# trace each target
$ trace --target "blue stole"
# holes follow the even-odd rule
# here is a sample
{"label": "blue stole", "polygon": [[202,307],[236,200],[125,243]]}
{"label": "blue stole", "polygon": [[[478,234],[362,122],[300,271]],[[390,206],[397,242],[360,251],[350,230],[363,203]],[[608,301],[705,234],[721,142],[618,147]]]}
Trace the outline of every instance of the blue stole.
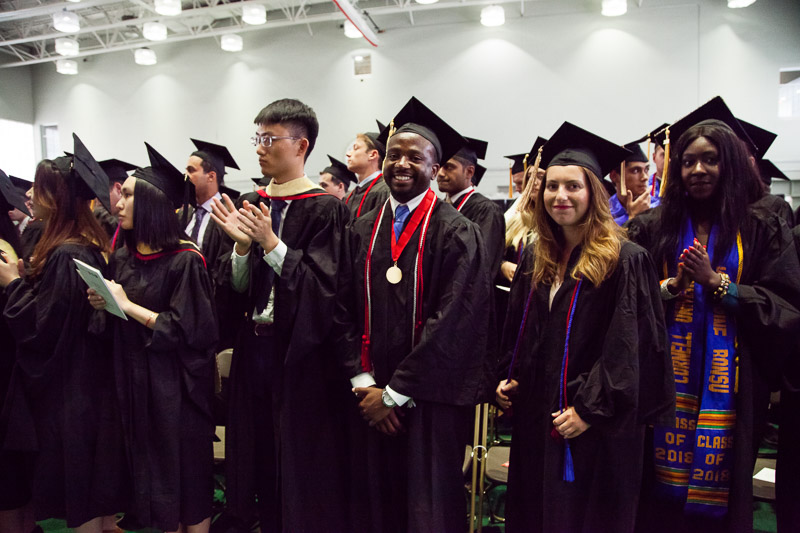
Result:
{"label": "blue stole", "polygon": [[[654,431],[654,445],[657,495],[684,504],[685,513],[720,518],[727,514],[733,459],[733,432],[736,421],[735,398],[738,383],[736,345],[736,323],[702,286],[692,283],[688,290],[678,297],[668,316],[668,331],[676,388],[676,427],[655,426]],[[740,281],[743,256],[741,238],[738,234],[736,244],[717,265],[716,272],[727,272],[735,283]],[[671,274],[676,274],[679,255],[693,245],[694,237],[691,224],[686,224]],[[707,250],[712,251],[719,234],[715,226],[710,233]]]}

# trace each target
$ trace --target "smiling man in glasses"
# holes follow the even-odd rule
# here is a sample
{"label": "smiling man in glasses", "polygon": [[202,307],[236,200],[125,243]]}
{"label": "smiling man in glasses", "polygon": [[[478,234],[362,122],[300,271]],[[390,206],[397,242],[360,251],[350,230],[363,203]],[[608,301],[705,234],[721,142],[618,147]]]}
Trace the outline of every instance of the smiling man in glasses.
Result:
{"label": "smiling man in glasses", "polygon": [[266,106],[257,116],[254,143],[263,175],[273,178],[256,205],[246,201],[238,211],[228,197],[214,203],[214,219],[236,243],[231,258],[231,286],[246,297],[247,319],[234,352],[229,383],[229,413],[226,434],[227,499],[230,511],[244,519],[259,518],[261,531],[345,531],[342,493],[329,488],[343,485],[342,449],[346,440],[341,422],[343,405],[340,392],[348,393],[345,379],[336,380],[325,340],[331,329],[343,236],[349,213],[344,203],[321,189],[305,175],[304,164],[314,146],[319,127],[314,110],[297,100],[283,99]]}

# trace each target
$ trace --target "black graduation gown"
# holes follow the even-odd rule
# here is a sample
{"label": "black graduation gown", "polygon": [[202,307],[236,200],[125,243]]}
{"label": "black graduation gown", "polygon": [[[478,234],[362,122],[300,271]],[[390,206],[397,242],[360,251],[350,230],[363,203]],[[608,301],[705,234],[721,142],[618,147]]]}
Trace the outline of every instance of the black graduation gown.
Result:
{"label": "black graduation gown", "polygon": [[34,250],[40,239],[44,230],[44,223],[40,220],[31,220],[26,227],[20,236],[20,241],[22,249],[20,257],[25,261],[26,266],[29,264]]}
{"label": "black graduation gown", "polygon": [[[354,186],[353,190],[345,197],[345,202],[350,212],[350,220],[354,220],[360,216],[364,215],[373,209],[382,205],[386,201],[390,194],[390,190],[382,175],[380,175],[374,179],[378,181],[373,185],[368,194],[366,192],[372,183],[368,184],[363,187]],[[359,216],[359,207],[361,207],[360,212]],[[366,198],[363,197],[367,194]]]}
{"label": "black graduation gown", "polygon": [[[655,271],[647,253],[633,243],[623,242],[618,263],[612,275],[597,287],[584,280],[579,293],[571,329],[567,378],[567,403],[592,427],[570,442],[574,466],[574,482],[563,481],[564,443],[551,438],[553,414],[559,407],[559,381],[566,334],[566,320],[576,281],[568,275],[549,308],[550,285],[540,285],[533,295],[513,374],[520,384],[518,394],[512,398],[513,426],[506,510],[506,529],[510,532],[549,532],[620,533],[633,530],[641,481],[645,423],[673,421],[675,393],[664,322]],[[526,249],[513,281],[504,335],[505,355],[499,369],[499,379],[506,379],[531,284],[533,246]],[[577,246],[568,263],[570,273],[582,250]]]}
{"label": "black graduation gown", "polygon": [[[20,508],[27,504],[31,498],[30,488],[32,472],[32,462],[33,452],[25,452],[4,450],[2,444],[5,439],[5,425],[0,418],[0,511]],[[16,358],[16,344],[12,332],[4,319],[0,319],[0,412],[2,412]],[[4,290],[0,295],[0,309],[5,309],[7,298]]]}
{"label": "black graduation gown", "polygon": [[78,275],[72,258],[76,258],[106,272],[106,261],[98,250],[77,244],[63,244],[52,251],[39,277],[34,281],[16,280],[8,286],[4,316],[17,344],[17,355],[3,416],[6,426],[5,445],[7,449],[37,452],[33,483],[33,500],[36,519],[65,518],[69,527],[77,526],[95,517],[116,513],[120,508],[104,479],[104,472],[97,466],[96,457],[108,451],[100,438],[103,406],[108,404],[113,394],[110,347],[96,324],[102,323],[102,312],[93,310],[87,300],[86,285]]}
{"label": "black graduation gown", "polygon": [[113,239],[118,227],[118,219],[111,214],[103,205],[98,203],[98,205],[94,208],[93,213],[94,216],[103,229],[108,234],[109,239]]}
{"label": "black graduation gown", "polygon": [[[788,533],[796,531],[800,524],[800,458],[800,424],[797,417],[800,412],[800,339],[787,357],[781,382],[778,457],[776,477],[776,508],[778,533]],[[796,226],[792,231],[796,248],[800,258],[800,226]]]}
{"label": "black graduation gown", "polygon": [[[490,266],[479,229],[451,206],[437,200],[426,236],[423,263],[423,325],[419,343],[412,347],[413,275],[421,226],[416,230],[398,261],[403,277],[399,284],[391,286],[384,275],[392,263],[390,249],[393,213],[390,206],[386,206],[372,258],[372,314],[371,353],[376,383],[412,398],[416,406],[402,408],[405,432],[397,437],[387,437],[372,429],[366,430],[365,440],[351,453],[366,466],[367,490],[361,485],[360,527],[372,532],[437,532],[464,531],[466,527],[462,472],[463,452],[473,421],[473,407],[482,395],[491,364],[488,348],[488,324],[486,313],[490,300]],[[349,347],[358,362],[364,316],[364,266],[372,232],[380,210],[375,209],[352,223],[348,244],[353,268],[348,300],[355,326],[349,333]]]}
{"label": "black graduation gown", "polygon": [[781,197],[773,194],[766,194],[752,204],[752,208],[765,216],[772,214],[776,214],[785,221],[790,229],[795,225],[795,217],[790,205]]}
{"label": "black graduation gown", "polygon": [[[785,356],[791,352],[793,343],[800,328],[800,267],[791,234],[783,220],[775,213],[768,214],[751,206],[746,214],[741,232],[744,259],[736,314],[738,330],[739,386],[735,404],[737,421],[734,430],[734,454],[727,519],[707,523],[703,528],[736,533],[752,531],[752,473],[766,420],[770,391],[778,389]],[[682,509],[670,509],[653,500],[649,488],[645,487],[641,516],[643,520],[638,528],[641,532],[680,531],[692,526],[692,519],[684,517]],[[662,205],[630,221],[628,228],[630,238],[651,251],[659,232]],[[652,448],[645,457],[652,469]],[[658,265],[659,277],[663,276],[663,265]],[[652,472],[646,471],[646,477],[650,481]]]}
{"label": "black graduation gown", "polygon": [[127,509],[139,523],[167,531],[175,531],[179,524],[189,525],[197,523],[210,516],[213,491],[213,447],[214,425],[210,411],[214,392],[214,347],[217,341],[217,330],[212,301],[212,290],[204,260],[191,243],[185,243],[177,251],[140,256],[123,247],[112,255],[111,265],[115,281],[122,285],[130,300],[158,314],[153,331],[131,318],[126,321],[114,317],[114,379],[125,442],[132,497]]}
{"label": "black graduation gown", "polygon": [[[342,396],[354,401],[349,385],[334,356],[334,351],[329,343],[337,294],[337,276],[342,264],[343,236],[349,213],[345,205],[331,194],[293,200],[283,213],[281,239],[288,248],[280,276],[275,275],[274,341],[271,353],[249,354],[238,344],[234,351],[229,382],[229,406],[226,433],[226,496],[230,513],[248,520],[258,512],[254,495],[261,480],[256,479],[255,425],[273,423],[280,512],[283,532],[348,532],[344,484],[345,435]],[[256,287],[259,269],[270,269],[263,259],[263,251],[255,246],[251,249],[249,291],[246,299],[248,316],[255,306],[257,291],[269,292],[273,286],[266,284]],[[272,383],[258,383],[248,371],[248,357],[268,357],[276,369]],[[252,399],[257,390],[270,387],[273,413],[255,413]],[[252,335],[253,321],[248,317],[242,328],[242,336]],[[313,189],[308,193],[322,193],[322,189]]]}
{"label": "black graduation gown", "polygon": [[[207,269],[212,285],[212,291],[214,304],[218,321],[219,340],[215,349],[219,352],[227,348],[232,348],[235,342],[239,323],[239,315],[234,311],[238,308],[235,300],[239,299],[235,292],[230,288],[230,259],[234,244],[233,240],[208,216],[209,220],[203,235],[201,251],[207,262]],[[188,210],[187,220],[191,220],[196,210],[190,206]]]}

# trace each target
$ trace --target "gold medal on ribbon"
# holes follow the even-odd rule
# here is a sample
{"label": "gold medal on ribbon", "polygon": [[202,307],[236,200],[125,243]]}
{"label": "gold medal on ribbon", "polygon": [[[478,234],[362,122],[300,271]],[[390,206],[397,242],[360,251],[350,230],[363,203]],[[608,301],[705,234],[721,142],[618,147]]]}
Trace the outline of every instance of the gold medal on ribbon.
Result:
{"label": "gold medal on ribbon", "polygon": [[388,282],[392,284],[398,284],[402,279],[402,272],[399,267],[395,264],[388,269],[386,273],[386,277]]}

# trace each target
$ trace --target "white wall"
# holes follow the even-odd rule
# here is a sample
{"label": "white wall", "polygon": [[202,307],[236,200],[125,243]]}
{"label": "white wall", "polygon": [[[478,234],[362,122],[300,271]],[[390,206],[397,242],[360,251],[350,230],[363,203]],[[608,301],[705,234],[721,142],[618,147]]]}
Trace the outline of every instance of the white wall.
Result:
{"label": "white wall", "polygon": [[599,16],[599,6],[573,1],[572,13],[540,15],[551,2],[528,2],[524,19],[514,15],[518,5],[506,4],[507,24],[498,28],[484,28],[477,22],[479,11],[416,13],[414,28],[402,19],[385,22],[380,47],[372,50],[373,75],[363,81],[352,77],[351,55],[364,50],[364,42],[345,39],[335,23],[314,25],[312,38],[303,26],[243,34],[246,51],[235,54],[223,53],[213,39],[154,47],[160,59],[155,67],[135,66],[131,52],[91,57],[74,77],[58,75],[51,63],[32,67],[34,122],[59,124],[63,147],[68,147],[71,130],[77,132],[98,158],[116,157],[145,165],[145,139],[181,167],[192,149],[189,136],[226,144],[244,171],[230,174],[229,183],[245,188],[246,178],[258,175],[257,161],[248,140],[254,129],[252,120],[261,107],[280,97],[297,97],[315,108],[322,128],[307,170],[312,177],[327,164],[326,152],[340,157],[357,131],[374,129],[375,117],[386,122],[412,94],[417,96],[464,134],[490,141],[486,164],[490,170],[480,189],[490,192],[507,180],[507,162],[500,156],[527,150],[537,135],[550,135],[563,120],[569,120],[621,143],[638,137],[663,122],[672,121],[719,93],[739,116],[781,134],[767,156],[800,179],[800,120],[777,118],[778,69],[800,65],[800,3],[795,0],[761,0],[745,10],[727,10],[724,0],[666,1],[644,0],[641,9],[631,0],[628,14],[615,19]]}

